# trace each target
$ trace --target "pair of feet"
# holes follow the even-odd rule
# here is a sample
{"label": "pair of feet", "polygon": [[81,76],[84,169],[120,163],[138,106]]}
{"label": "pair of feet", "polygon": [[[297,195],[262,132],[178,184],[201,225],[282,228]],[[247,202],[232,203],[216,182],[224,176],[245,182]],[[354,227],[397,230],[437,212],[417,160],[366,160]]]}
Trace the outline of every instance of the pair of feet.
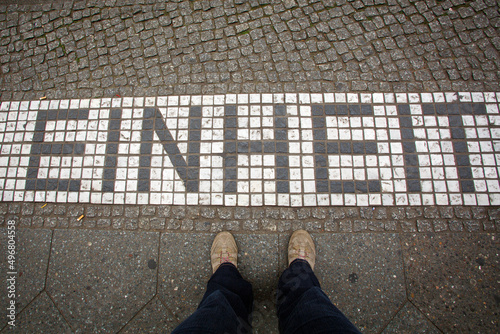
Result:
{"label": "pair of feet", "polygon": [[[211,260],[213,271],[214,273],[222,263],[230,263],[237,267],[237,257],[238,249],[234,238],[230,232],[219,232],[213,242],[211,250]],[[307,261],[310,265],[312,269],[314,269],[316,253],[314,243],[308,232],[304,230],[297,230],[291,236],[288,247],[288,263],[290,263],[297,259],[302,259]]]}

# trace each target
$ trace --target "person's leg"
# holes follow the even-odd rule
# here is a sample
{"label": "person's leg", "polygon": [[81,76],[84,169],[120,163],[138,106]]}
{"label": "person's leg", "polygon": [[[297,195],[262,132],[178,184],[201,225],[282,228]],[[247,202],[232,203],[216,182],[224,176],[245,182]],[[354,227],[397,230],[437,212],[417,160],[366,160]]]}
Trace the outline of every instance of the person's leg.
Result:
{"label": "person's leg", "polygon": [[207,289],[197,310],[174,330],[172,334],[187,333],[251,333],[251,316],[253,301],[253,296],[252,287],[250,283],[243,279],[236,266],[237,262],[236,256],[237,250],[234,240],[230,234],[226,232],[218,235],[214,241],[212,248],[212,264],[214,272],[207,285]]}
{"label": "person's leg", "polygon": [[174,334],[183,333],[250,333],[251,321],[249,318],[252,310],[253,298],[252,287],[250,283],[245,281],[235,266],[229,263],[220,266],[212,276],[207,285],[207,289],[197,310],[174,330]]}
{"label": "person's leg", "polygon": [[361,333],[329,299],[321,289],[319,282],[313,271],[315,260],[315,251],[314,244],[308,233],[304,231],[297,231],[291,238],[289,246],[289,267],[282,273],[278,284],[277,305],[280,333],[295,334],[305,333],[309,334],[324,333]]}

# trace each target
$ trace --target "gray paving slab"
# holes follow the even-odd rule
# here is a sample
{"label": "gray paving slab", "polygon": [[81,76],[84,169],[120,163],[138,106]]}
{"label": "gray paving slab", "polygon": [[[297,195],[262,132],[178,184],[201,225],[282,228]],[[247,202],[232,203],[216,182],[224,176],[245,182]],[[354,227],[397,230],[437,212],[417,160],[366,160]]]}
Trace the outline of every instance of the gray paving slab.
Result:
{"label": "gray paving slab", "polygon": [[[215,234],[190,234],[168,233],[162,235],[160,262],[159,285],[159,296],[176,316],[179,323],[189,316],[197,307],[206,289],[206,284],[211,275],[210,254],[210,248]],[[277,267],[278,255],[277,251],[278,239],[277,234],[234,234],[239,250],[239,269],[243,277],[253,284],[255,302],[253,324],[255,333],[277,333],[277,320],[275,312],[275,293],[278,277]]]}
{"label": "gray paving slab", "polygon": [[449,233],[450,234],[406,234],[402,236],[402,245],[404,257],[406,282],[409,298],[416,307],[442,331],[447,333],[458,332],[498,332],[499,328],[498,310],[500,298],[500,283],[498,279],[500,259],[500,250],[497,234],[477,234],[465,235]]}
{"label": "gray paving slab", "polygon": [[317,249],[317,259],[315,271],[324,291],[343,313],[362,331],[368,333],[376,333],[382,330],[385,325],[396,313],[406,300],[403,266],[399,236],[395,234],[339,234],[329,235],[313,234]]}
{"label": "gray paving slab", "polygon": [[[312,233],[318,252],[316,272],[324,290],[331,299],[363,332],[412,333],[494,332],[498,326],[496,314],[499,286],[496,280],[499,254],[497,235],[484,233],[420,233],[416,234],[364,233]],[[165,233],[160,237],[157,233],[84,230],[61,230],[55,229],[52,245],[47,288],[37,283],[38,277],[33,279],[35,298],[19,313],[16,332],[68,332],[71,324],[73,331],[141,333],[169,332],[194,311],[200,301],[211,273],[209,250],[215,233]],[[254,284],[256,301],[254,307],[254,333],[277,333],[277,321],[275,313],[274,292],[278,277],[286,266],[286,247],[291,233],[234,233],[239,247],[239,267],[243,276]],[[30,254],[30,266],[43,267],[48,261],[51,231],[42,229],[19,229],[20,260]],[[18,282],[34,274],[24,270]],[[407,284],[403,283],[403,256]],[[40,254],[29,247],[39,247]],[[37,276],[44,277],[45,272],[39,272]],[[161,246],[158,254],[159,237]]]}
{"label": "gray paving slab", "polygon": [[212,273],[210,262],[210,248],[215,234],[202,234],[166,233],[161,235],[161,240],[159,261],[158,288],[158,295],[160,298],[176,317],[177,324],[189,316],[197,307],[202,298],[206,288],[206,284]]}
{"label": "gray paving slab", "polygon": [[436,333],[434,334],[442,333],[414,306],[410,302],[406,302],[405,304],[387,326],[382,333],[384,334],[395,333],[416,333]]}
{"label": "gray paving slab", "polygon": [[254,329],[254,333],[278,333],[278,323],[276,313],[276,289],[280,272],[278,270],[278,234],[235,234],[235,238],[238,244],[239,250],[239,269],[243,277],[252,283],[254,294],[254,309],[252,323]]}
{"label": "gray paving slab", "polygon": [[16,321],[16,326],[13,328],[9,327],[5,327],[2,333],[58,333],[65,334],[73,333],[71,328],[46,292],[42,292],[22,311]]}
{"label": "gray paving slab", "polygon": [[172,314],[159,299],[156,297],[144,307],[123,329],[120,333],[128,334],[139,333],[170,333],[174,328],[175,322]]}
{"label": "gray paving slab", "polygon": [[158,233],[150,232],[140,232],[136,233],[112,231],[58,230],[54,234],[52,245],[52,257],[49,266],[46,289],[69,323],[74,328],[84,332],[115,332],[121,328],[147,303],[155,296],[156,289],[159,237]]}
{"label": "gray paving slab", "polygon": [[[16,285],[17,292],[16,297],[16,311],[20,313],[44,288],[48,262],[52,231],[45,230],[17,229],[17,249],[16,270],[17,274]],[[2,255],[7,254],[7,228],[0,228],[0,235],[1,240],[0,245],[1,252],[0,265],[0,273],[1,277],[7,277],[7,257]],[[2,310],[6,309],[9,301],[7,294],[2,291],[0,295],[0,306]],[[1,317],[0,324],[1,329],[7,322],[5,317]]]}

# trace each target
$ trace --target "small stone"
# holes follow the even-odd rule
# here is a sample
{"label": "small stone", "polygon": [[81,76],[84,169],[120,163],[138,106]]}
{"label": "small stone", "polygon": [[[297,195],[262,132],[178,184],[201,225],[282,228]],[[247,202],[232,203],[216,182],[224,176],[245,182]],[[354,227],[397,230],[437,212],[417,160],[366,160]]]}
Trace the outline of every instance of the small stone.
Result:
{"label": "small stone", "polygon": [[165,219],[163,218],[157,218],[155,217],[150,219],[150,225],[151,229],[162,230],[165,228]]}
{"label": "small stone", "polygon": [[181,230],[185,231],[189,231],[193,230],[194,226],[193,220],[189,219],[183,219],[181,225]]}
{"label": "small stone", "polygon": [[65,217],[58,217],[58,228],[68,228],[69,226],[69,218]]}
{"label": "small stone", "polygon": [[407,207],[406,210],[406,217],[409,219],[417,218],[422,216],[422,209],[418,207]]}
{"label": "small stone", "polygon": [[404,219],[405,215],[405,213],[404,208],[391,208],[390,213],[391,211],[391,218],[396,220],[400,220]]}
{"label": "small stone", "polygon": [[38,216],[34,216],[36,217],[33,217],[32,222],[32,226],[35,227],[42,227],[43,225],[43,218]]}
{"label": "small stone", "polygon": [[[52,204],[48,204],[44,207],[42,208],[43,205],[40,205],[40,203],[36,203],[39,204],[35,206],[35,214],[38,215],[46,216],[52,214],[54,207]],[[82,212],[83,214],[83,211]]]}
{"label": "small stone", "polygon": [[234,212],[234,218],[237,219],[248,219],[251,217],[251,213],[249,208],[237,207]]}
{"label": "small stone", "polygon": [[169,217],[171,212],[171,207],[169,206],[161,206],[157,208],[157,216],[162,218]]}
{"label": "small stone", "polygon": [[168,230],[175,230],[179,229],[181,225],[179,220],[175,219],[169,219],[167,222],[167,226],[166,226]]}
{"label": "small stone", "polygon": [[358,232],[367,230],[367,225],[368,227],[367,221],[363,220],[354,220],[353,223],[353,230],[354,232]]}
{"label": "small stone", "polygon": [[495,226],[494,222],[490,221],[484,221],[483,223],[483,227],[484,231],[495,231]]}
{"label": "small stone", "polygon": [[471,210],[473,219],[483,219],[487,218],[487,213],[486,208],[482,207],[472,207]]}
{"label": "small stone", "polygon": [[291,221],[280,221],[277,227],[278,232],[286,232],[291,230],[292,225]]}
{"label": "small stone", "polygon": [[194,225],[195,230],[200,231],[209,231],[211,227],[211,223],[207,221],[201,222],[203,221],[197,221],[199,222],[195,222],[195,227]]}
{"label": "small stone", "polygon": [[400,223],[402,232],[417,232],[416,224],[413,222],[405,221],[401,221]]}
{"label": "small stone", "polygon": [[129,219],[125,220],[124,228],[128,230],[137,230],[138,228],[138,220],[136,219]]}
{"label": "small stone", "polygon": [[240,222],[238,221],[232,220],[234,221],[230,221],[226,222],[226,230],[231,231],[239,231],[240,229]]}
{"label": "small stone", "polygon": [[280,210],[277,208],[266,208],[266,217],[269,218],[275,219],[279,219],[280,215]]}
{"label": "small stone", "polygon": [[[21,213],[23,215],[32,215],[34,211],[34,204],[32,203],[23,203]],[[1,211],[0,213],[1,215]]]}
{"label": "small stone", "polygon": [[10,203],[9,208],[8,210],[9,214],[19,214],[21,211],[21,204],[19,203]]}
{"label": "small stone", "polygon": [[459,207],[455,207],[455,215],[457,218],[464,219],[470,219],[473,217],[469,208],[465,207],[457,206]]}
{"label": "small stone", "polygon": [[342,232],[352,232],[353,230],[352,221],[348,220],[346,221],[340,221],[339,224],[339,231]]}
{"label": "small stone", "polygon": [[200,213],[202,217],[211,219],[214,218],[215,218],[216,212],[215,208],[211,208],[203,207],[205,208],[201,208]]}
{"label": "small stone", "polygon": [[171,211],[172,216],[177,219],[181,219],[185,217],[186,215],[186,208],[184,207],[174,206]]}
{"label": "small stone", "polygon": [[84,207],[75,206],[71,206],[69,210],[68,211],[68,216],[71,217],[75,217],[75,220],[84,213]]}
{"label": "small stone", "polygon": [[297,218],[300,219],[305,219],[310,217],[311,215],[311,210],[308,208],[301,208],[297,210]]}
{"label": "small stone", "polygon": [[439,209],[441,217],[441,218],[450,219],[454,218],[453,212],[453,208],[451,207],[440,207]]}
{"label": "small stone", "polygon": [[138,227],[141,229],[148,230],[150,227],[150,219],[147,217],[140,217],[138,221]]}
{"label": "small stone", "polygon": [[186,213],[185,217],[192,218],[190,219],[195,219],[199,218],[200,214],[200,207],[198,206],[188,206],[186,209]]}
{"label": "small stone", "polygon": [[141,209],[141,214],[144,216],[153,216],[155,215],[156,207],[151,205],[147,205],[149,206],[143,206]]}
{"label": "small stone", "polygon": [[255,219],[261,219],[265,217],[265,212],[264,208],[259,208],[255,207],[253,208],[252,209],[252,217]]}
{"label": "small stone", "polygon": [[124,225],[125,218],[113,218],[112,221],[112,227],[115,229],[122,229]]}
{"label": "small stone", "polygon": [[387,219],[387,212],[386,208],[382,207],[377,207],[374,211],[374,218],[380,220]]}
{"label": "small stone", "polygon": [[384,229],[384,223],[381,221],[374,221],[372,220],[368,222],[368,230],[373,231],[383,231]]}
{"label": "small stone", "polygon": [[424,217],[429,219],[432,218],[439,218],[439,212],[437,207],[425,207],[424,210]]}
{"label": "small stone", "polygon": [[280,211],[280,218],[283,219],[295,219],[295,210],[291,208],[281,208]]}
{"label": "small stone", "polygon": [[360,208],[360,217],[366,219],[372,219],[374,214],[374,210],[370,207],[364,207]]}
{"label": "small stone", "polygon": [[130,218],[137,218],[139,215],[139,207],[125,207],[125,217]]}
{"label": "small stone", "polygon": [[112,209],[112,215],[116,217],[117,216],[122,216],[124,211],[124,207],[119,205],[114,205]]}
{"label": "small stone", "polygon": [[28,217],[22,217],[24,218],[20,218],[20,226],[23,227],[30,227],[31,225],[32,218]]}
{"label": "small stone", "polygon": [[224,219],[231,219],[232,217],[232,209],[230,208],[217,208],[217,211],[219,218]]}
{"label": "small stone", "polygon": [[53,213],[56,215],[64,215],[66,212],[66,206],[64,205],[56,205],[55,207],[54,205],[54,209]]}
{"label": "small stone", "polygon": [[481,230],[480,227],[480,222],[472,220],[467,220],[469,221],[465,221],[464,224],[465,227],[468,232],[478,232]]}
{"label": "small stone", "polygon": [[317,219],[325,219],[327,216],[327,209],[325,208],[313,208],[312,211],[312,217],[316,218]]}
{"label": "small stone", "polygon": [[7,203],[0,203],[0,215],[2,215],[2,216],[6,214],[7,212]]}
{"label": "small stone", "polygon": [[257,219],[250,219],[243,222],[243,230],[255,231],[258,230],[259,224],[259,220]]}
{"label": "small stone", "polygon": [[456,232],[463,231],[463,226],[462,222],[454,220],[448,222],[450,231]]}
{"label": "small stone", "polygon": [[334,209],[330,209],[330,216],[333,216],[334,219],[342,219],[346,217],[345,211],[341,208],[336,208]]}
{"label": "small stone", "polygon": [[220,232],[226,230],[225,227],[225,223],[223,222],[212,222],[210,231],[213,232]]}
{"label": "small stone", "polygon": [[305,223],[305,230],[309,231],[310,232],[318,232],[322,230],[322,223],[319,221],[311,221]]}
{"label": "small stone", "polygon": [[397,222],[395,221],[386,221],[384,225],[384,229],[387,231],[396,231],[397,229]]}
{"label": "small stone", "polygon": [[296,220],[291,222],[291,230],[294,231],[301,229],[304,229],[304,222],[302,221]]}
{"label": "small stone", "polygon": [[91,218],[96,217],[97,215],[97,207],[93,206],[89,206],[88,208],[87,206],[86,217]]}
{"label": "small stone", "polygon": [[262,219],[261,221],[261,225],[263,230],[271,231],[275,232],[277,229],[277,225],[275,220],[271,219]]}
{"label": "small stone", "polygon": [[325,222],[324,227],[325,231],[330,232],[337,232],[339,228],[339,227],[338,223],[332,220]]}
{"label": "small stone", "polygon": [[447,231],[448,229],[448,225],[446,221],[444,220],[437,219],[433,221],[433,225],[435,233],[436,232],[440,232]]}
{"label": "small stone", "polygon": [[431,222],[427,220],[423,220],[419,219],[418,221],[417,219],[417,227],[419,232],[432,232],[432,224]]}
{"label": "small stone", "polygon": [[107,218],[101,218],[97,220],[97,226],[100,227],[111,227],[111,219]]}
{"label": "small stone", "polygon": [[111,207],[109,206],[100,206],[98,212],[98,216],[101,217],[110,217],[111,213]]}
{"label": "small stone", "polygon": [[359,212],[357,208],[347,208],[346,211],[346,216],[350,218],[358,218],[359,216]]}
{"label": "small stone", "polygon": [[83,221],[83,226],[86,228],[92,228],[96,227],[97,222],[96,219],[84,219],[80,221]]}

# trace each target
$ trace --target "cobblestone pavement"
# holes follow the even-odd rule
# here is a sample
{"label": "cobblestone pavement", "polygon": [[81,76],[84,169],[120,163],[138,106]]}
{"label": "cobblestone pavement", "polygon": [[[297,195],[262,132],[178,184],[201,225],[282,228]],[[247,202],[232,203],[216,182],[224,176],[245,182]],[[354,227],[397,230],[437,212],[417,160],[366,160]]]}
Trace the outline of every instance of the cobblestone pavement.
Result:
{"label": "cobblestone pavement", "polygon": [[393,233],[397,232],[414,233],[436,232],[441,233],[453,232],[474,233],[488,232],[493,233],[500,231],[500,209],[492,207],[443,206],[407,207],[349,207],[282,208],[274,207],[237,207],[233,208],[208,206],[104,205],[48,204],[42,208],[43,204],[37,203],[0,203],[1,226],[5,227],[8,219],[16,219],[20,228],[100,229],[130,231],[146,231],[173,232],[177,231],[218,232],[225,230],[237,232],[284,232],[302,229],[317,233],[328,232],[380,232]]}
{"label": "cobblestone pavement", "polygon": [[[302,228],[311,232],[318,248],[317,274],[327,295],[365,333],[499,333],[500,199],[499,81],[500,17],[498,2],[490,0],[402,1],[393,0],[281,1],[70,1],[0,0],[0,223],[0,278],[16,270],[16,328],[1,314],[0,332],[93,333],[168,333],[197,307],[210,274],[209,249],[215,233],[226,229],[234,233],[239,249],[239,268],[255,290],[254,333],[277,333],[274,286],[286,265],[286,247],[291,231]],[[14,221],[18,235],[15,269],[8,269],[9,222]],[[10,298],[5,291],[0,293],[0,308],[6,311]]]}
{"label": "cobblestone pavement", "polygon": [[159,1],[109,0],[105,1],[52,2],[35,5],[1,5],[0,10],[0,85],[2,100],[34,99],[44,96],[51,98],[134,96],[151,96],[177,94],[192,94],[278,92],[392,91],[405,92],[434,91],[499,91],[500,15],[495,0],[397,1],[374,0],[354,1],[339,0],[313,1],[300,0],[204,1],[163,2]]}

